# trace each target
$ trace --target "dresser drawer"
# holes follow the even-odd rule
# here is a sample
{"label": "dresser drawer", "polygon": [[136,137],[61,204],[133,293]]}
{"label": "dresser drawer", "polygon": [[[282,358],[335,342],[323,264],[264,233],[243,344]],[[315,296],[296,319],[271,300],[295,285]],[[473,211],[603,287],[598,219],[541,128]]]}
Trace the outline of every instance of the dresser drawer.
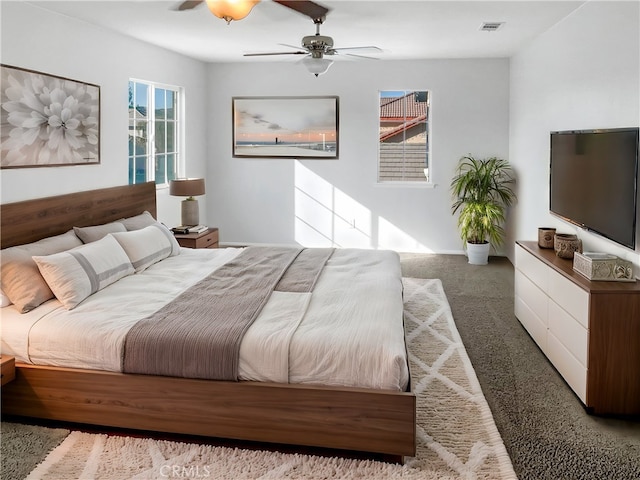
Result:
{"label": "dresser drawer", "polygon": [[535,284],[544,292],[548,294],[548,278],[549,268],[542,262],[526,251],[521,246],[516,246],[515,253],[516,268],[522,272]]}
{"label": "dresser drawer", "polygon": [[520,298],[528,307],[543,325],[546,329],[548,322],[548,296],[523,273],[517,269],[515,270],[514,287],[514,291],[515,297]]}
{"label": "dresser drawer", "polygon": [[589,329],[589,294],[584,290],[557,272],[549,270],[549,296],[581,324],[585,329]]}
{"label": "dresser drawer", "polygon": [[588,331],[585,327],[558,305],[552,301],[549,304],[549,313],[548,324],[549,330],[582,365],[585,369],[588,365],[587,361]]}
{"label": "dresser drawer", "polygon": [[542,321],[521,298],[516,297],[514,306],[515,314],[517,318],[541,350],[546,353],[547,345],[547,328]]}
{"label": "dresser drawer", "polygon": [[586,394],[587,370],[555,336],[550,332],[547,339],[547,345],[548,349],[547,356],[558,371],[584,404],[587,404]]}

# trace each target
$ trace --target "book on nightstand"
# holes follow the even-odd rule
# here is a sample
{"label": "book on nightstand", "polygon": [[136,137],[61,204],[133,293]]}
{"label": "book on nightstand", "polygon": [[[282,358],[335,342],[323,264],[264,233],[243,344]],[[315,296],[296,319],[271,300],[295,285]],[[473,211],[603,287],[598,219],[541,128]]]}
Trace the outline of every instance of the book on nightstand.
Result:
{"label": "book on nightstand", "polygon": [[207,226],[203,225],[197,225],[195,226],[181,226],[175,227],[171,229],[174,234],[183,234],[200,233],[205,232],[208,228]]}

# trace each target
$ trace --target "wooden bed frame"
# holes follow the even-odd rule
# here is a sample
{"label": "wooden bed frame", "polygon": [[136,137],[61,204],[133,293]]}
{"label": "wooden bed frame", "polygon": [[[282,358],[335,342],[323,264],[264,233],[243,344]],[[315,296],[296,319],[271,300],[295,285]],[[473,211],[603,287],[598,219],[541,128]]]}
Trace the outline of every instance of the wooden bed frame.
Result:
{"label": "wooden bed frame", "polygon": [[[351,388],[321,387],[291,384],[212,381],[39,366],[17,363],[15,380],[2,388],[2,412],[7,414],[105,426],[233,439],[358,451],[385,454],[387,459],[401,462],[404,456],[415,456],[416,446],[416,399],[414,393]],[[1,207],[1,248],[28,243],[67,231],[74,226],[96,225],[136,215],[146,210],[156,217],[156,192],[154,182],[143,184],[108,188],[7,204]]]}

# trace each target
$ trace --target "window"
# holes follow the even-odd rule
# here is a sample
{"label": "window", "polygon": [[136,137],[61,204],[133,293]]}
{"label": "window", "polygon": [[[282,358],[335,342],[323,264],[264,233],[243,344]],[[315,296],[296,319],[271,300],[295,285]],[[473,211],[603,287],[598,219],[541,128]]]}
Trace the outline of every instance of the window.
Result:
{"label": "window", "polygon": [[429,181],[430,140],[429,135],[430,113],[430,95],[428,91],[380,91],[379,100],[379,146],[378,169],[378,182],[382,183],[393,182],[421,182],[425,183]]}
{"label": "window", "polygon": [[169,181],[177,177],[181,160],[180,141],[180,104],[181,90],[175,87],[171,87],[135,80],[129,80],[129,183],[132,184],[155,181],[156,185],[166,185]]}

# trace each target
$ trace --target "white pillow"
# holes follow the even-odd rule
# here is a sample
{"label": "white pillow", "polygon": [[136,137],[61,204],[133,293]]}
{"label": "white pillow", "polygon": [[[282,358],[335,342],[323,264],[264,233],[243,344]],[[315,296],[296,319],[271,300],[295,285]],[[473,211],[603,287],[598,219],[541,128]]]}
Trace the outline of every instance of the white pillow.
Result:
{"label": "white pillow", "polygon": [[[111,235],[115,238],[126,253],[136,272],[140,272],[163,259],[175,254],[173,242],[178,243],[173,236],[166,228],[156,223],[139,230],[130,231],[122,233],[112,233]],[[179,244],[177,252],[179,253]]]}
{"label": "white pillow", "polygon": [[163,234],[171,243],[172,249],[170,256],[174,256],[180,254],[181,248],[172,231],[170,231],[168,227],[162,223],[156,222],[153,226],[159,229]]}
{"label": "white pillow", "polygon": [[134,273],[134,269],[125,252],[120,245],[110,234],[99,240],[67,251],[47,256],[34,256],[33,258],[45,280],[54,294],[67,310],[72,309],[89,296],[125,276]]}
{"label": "white pillow", "polygon": [[72,230],[63,234],[43,239],[33,243],[7,248],[0,251],[0,261],[1,267],[0,280],[1,288],[4,293],[21,313],[26,313],[55,296],[40,273],[37,266],[31,257],[49,255],[69,250],[82,245],[81,241]]}
{"label": "white pillow", "polygon": [[119,232],[127,232],[125,225],[119,222],[112,222],[107,224],[84,227],[73,227],[74,232],[83,243],[90,243],[99,240],[110,233]]}
{"label": "white pillow", "polygon": [[141,229],[154,224],[158,222],[149,212],[145,210],[144,212],[138,215],[119,220],[125,227],[127,231],[132,231]]}

